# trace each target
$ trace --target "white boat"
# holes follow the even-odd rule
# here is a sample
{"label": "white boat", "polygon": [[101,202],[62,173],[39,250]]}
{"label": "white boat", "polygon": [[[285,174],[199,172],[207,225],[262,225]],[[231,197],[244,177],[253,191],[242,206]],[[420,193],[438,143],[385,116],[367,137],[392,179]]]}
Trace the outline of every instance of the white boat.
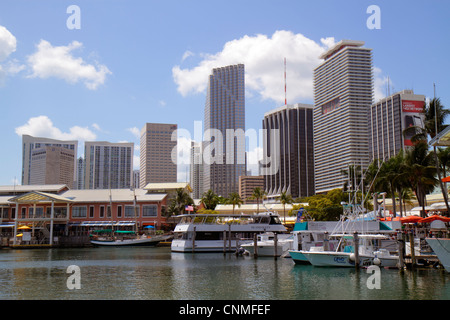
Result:
{"label": "white boat", "polygon": [[442,265],[447,272],[450,272],[450,239],[448,238],[426,238],[427,243],[428,243],[433,251],[437,256],[437,257]]}
{"label": "white boat", "polygon": [[187,214],[176,217],[181,219],[174,229],[174,239],[172,240],[171,249],[174,252],[236,252],[240,247],[240,243],[244,239],[252,239],[254,234],[269,232],[285,233],[286,229],[280,220],[278,214],[270,212],[255,214],[192,214]]}
{"label": "white boat", "polygon": [[158,235],[148,236],[144,235],[140,237],[138,236],[133,238],[101,237],[97,239],[91,239],[90,243],[96,246],[155,246],[160,242],[168,240],[172,236],[164,235]]}
{"label": "white boat", "polygon": [[[324,250],[324,247],[311,247],[308,251],[304,250],[298,250],[313,266],[327,267],[355,267],[355,262],[356,256],[354,252],[353,240],[353,236],[349,235],[340,235],[341,239],[336,250]],[[358,252],[359,260],[359,266],[364,267],[372,265],[377,265],[381,267],[385,267],[392,268],[397,267],[399,261],[399,257],[395,255],[391,255],[386,249],[378,249],[375,243],[376,241],[387,238],[387,236],[379,234],[366,234],[358,236],[359,240],[359,248]],[[291,255],[294,259],[292,251]]]}
{"label": "white boat", "polygon": [[[276,234],[272,232],[264,233],[257,236],[257,240],[256,247],[257,255],[262,257],[266,256],[270,257],[281,256],[288,257],[289,251],[292,247],[294,239],[292,234]],[[255,251],[255,245],[254,241],[250,241],[242,244],[241,247],[249,253],[249,254],[254,255]],[[277,244],[275,247],[275,240]]]}

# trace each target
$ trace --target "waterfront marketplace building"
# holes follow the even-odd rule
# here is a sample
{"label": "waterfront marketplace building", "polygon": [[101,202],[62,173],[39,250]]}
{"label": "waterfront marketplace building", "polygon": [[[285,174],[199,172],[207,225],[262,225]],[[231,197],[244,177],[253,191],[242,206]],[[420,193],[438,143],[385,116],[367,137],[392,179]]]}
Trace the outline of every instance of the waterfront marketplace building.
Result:
{"label": "waterfront marketplace building", "polygon": [[65,185],[30,185],[26,186],[0,186],[0,228],[1,246],[24,244],[33,245],[78,245],[89,242],[89,233],[95,230],[101,230],[114,228],[114,230],[136,230],[141,233],[148,228],[162,229],[167,226],[166,217],[161,215],[167,203],[167,194],[161,193],[153,193],[149,190],[143,189],[108,189],[86,190],[71,190]]}

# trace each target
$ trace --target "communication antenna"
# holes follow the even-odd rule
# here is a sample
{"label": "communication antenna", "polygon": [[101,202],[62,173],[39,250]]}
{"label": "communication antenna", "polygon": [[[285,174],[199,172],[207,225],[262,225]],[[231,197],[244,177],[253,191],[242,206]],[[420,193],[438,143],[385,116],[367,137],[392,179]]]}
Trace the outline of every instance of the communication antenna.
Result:
{"label": "communication antenna", "polygon": [[287,92],[286,87],[286,58],[284,58],[284,81],[285,97],[285,105],[287,105],[287,99],[286,90]]}

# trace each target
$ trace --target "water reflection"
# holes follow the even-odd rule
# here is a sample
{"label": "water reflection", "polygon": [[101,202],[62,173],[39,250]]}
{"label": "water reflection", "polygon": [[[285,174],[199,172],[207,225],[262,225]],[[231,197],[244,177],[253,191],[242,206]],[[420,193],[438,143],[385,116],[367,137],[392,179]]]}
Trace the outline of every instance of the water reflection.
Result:
{"label": "water reflection", "polygon": [[[438,270],[432,269],[400,272],[396,270],[381,269],[381,289],[369,289],[366,284],[370,275],[364,269],[357,271],[351,268],[319,268],[308,265],[302,266],[294,265],[291,259],[285,259],[238,257],[232,254],[194,254],[172,253],[169,248],[84,248],[86,249],[1,250],[0,255],[0,299],[168,299],[175,300],[192,299],[197,300],[220,299],[228,300],[263,299],[303,300],[328,299],[450,299],[450,275]],[[81,272],[81,290],[67,290],[66,282],[69,275],[66,271],[69,265],[79,265]]]}

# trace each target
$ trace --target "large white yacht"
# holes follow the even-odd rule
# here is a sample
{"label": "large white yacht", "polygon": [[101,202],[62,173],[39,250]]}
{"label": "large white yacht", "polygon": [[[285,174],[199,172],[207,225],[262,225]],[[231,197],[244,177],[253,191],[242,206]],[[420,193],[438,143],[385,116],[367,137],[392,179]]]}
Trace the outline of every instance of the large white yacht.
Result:
{"label": "large white yacht", "polygon": [[286,229],[281,222],[278,214],[270,212],[265,212],[251,215],[247,214],[189,214],[177,216],[180,220],[176,226],[174,232],[174,238],[171,245],[172,252],[234,252],[239,249],[242,242],[252,239],[255,234],[270,232],[279,233],[285,233]]}

